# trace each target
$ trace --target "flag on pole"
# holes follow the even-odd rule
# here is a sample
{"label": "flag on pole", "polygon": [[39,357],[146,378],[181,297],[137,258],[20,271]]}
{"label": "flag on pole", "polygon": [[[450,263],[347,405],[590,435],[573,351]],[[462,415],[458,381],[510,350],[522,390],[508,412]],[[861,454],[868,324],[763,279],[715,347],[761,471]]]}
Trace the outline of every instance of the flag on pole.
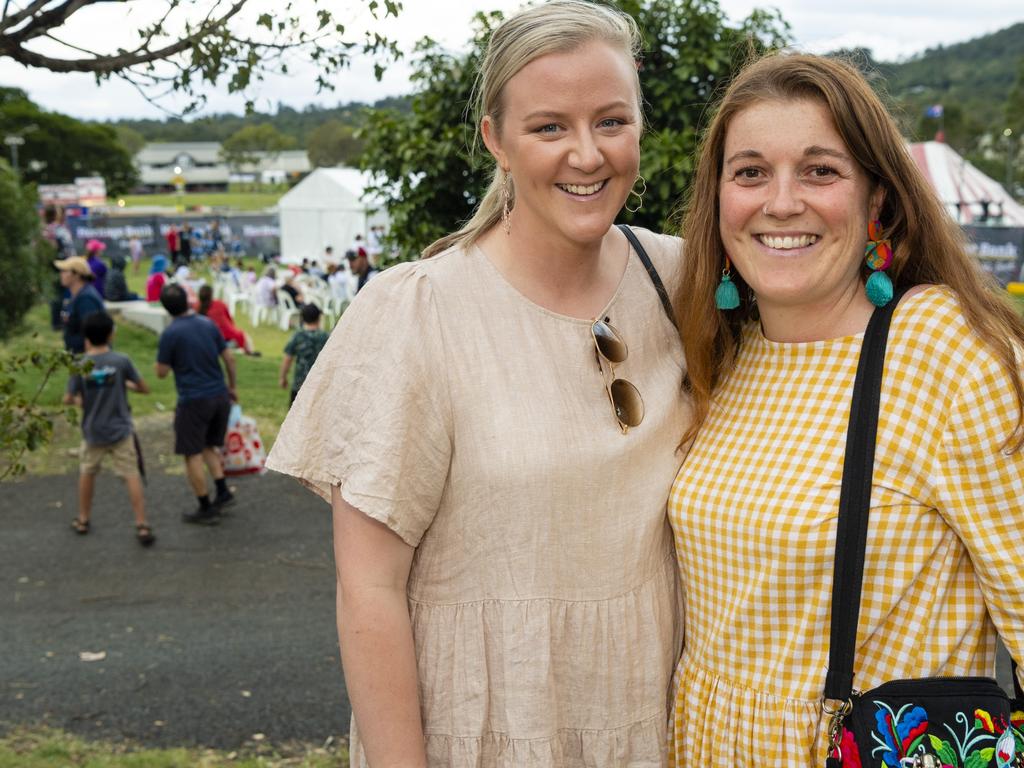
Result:
{"label": "flag on pole", "polygon": [[935,104],[927,107],[925,111],[926,116],[930,118],[939,118],[943,117],[944,109],[942,104]]}

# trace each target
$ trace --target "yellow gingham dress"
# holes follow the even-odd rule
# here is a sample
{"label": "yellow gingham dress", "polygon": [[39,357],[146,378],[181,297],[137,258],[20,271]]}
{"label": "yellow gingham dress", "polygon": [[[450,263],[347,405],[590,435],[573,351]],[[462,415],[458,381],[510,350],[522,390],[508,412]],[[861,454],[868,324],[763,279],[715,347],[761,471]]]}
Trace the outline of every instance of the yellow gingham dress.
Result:
{"label": "yellow gingham dress", "polygon": [[[862,335],[808,343],[773,343],[753,324],[747,328],[736,367],[722,387],[673,487],[669,508],[685,597],[685,649],[677,669],[670,763],[675,766],[822,766],[826,752],[818,708],[826,673],[835,531],[849,406]],[[997,630],[1017,660],[1024,656],[1024,451],[1007,455],[999,450],[1016,421],[1017,408],[1008,375],[966,324],[955,297],[945,288],[932,287],[903,300],[893,319],[885,365],[855,671],[855,689],[866,690],[888,679],[929,675],[993,674]]]}

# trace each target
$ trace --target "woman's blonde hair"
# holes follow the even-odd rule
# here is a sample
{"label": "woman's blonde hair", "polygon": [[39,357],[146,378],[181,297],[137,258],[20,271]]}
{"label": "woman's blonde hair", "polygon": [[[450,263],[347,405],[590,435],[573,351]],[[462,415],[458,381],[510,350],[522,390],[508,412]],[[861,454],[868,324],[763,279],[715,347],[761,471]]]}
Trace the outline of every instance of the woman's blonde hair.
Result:
{"label": "woman's blonde hair", "polygon": [[[635,61],[640,54],[641,36],[635,21],[628,15],[608,6],[585,0],[551,0],[545,3],[522,10],[499,25],[492,34],[478,73],[473,95],[475,123],[478,131],[482,116],[489,115],[500,133],[503,114],[502,92],[511,78],[529,63],[547,54],[572,52],[588,42],[597,41],[607,43]],[[469,246],[501,219],[503,207],[502,188],[506,183],[509,188],[509,204],[513,204],[515,194],[511,179],[506,180],[504,171],[496,167],[488,188],[472,217],[456,232],[437,240],[424,250],[422,257],[427,258],[455,245]],[[639,111],[642,115],[639,77],[636,84]]]}
{"label": "woman's blonde hair", "polygon": [[995,291],[996,286],[968,254],[963,233],[946,211],[914,162],[895,123],[878,96],[855,68],[839,60],[813,55],[778,53],[763,57],[746,66],[729,85],[701,141],[693,185],[688,196],[683,229],[686,240],[684,271],[675,305],[688,368],[687,385],[693,399],[693,420],[683,440],[692,439],[707,415],[714,390],[729,372],[739,349],[742,326],[757,316],[752,294],[740,275],[732,274],[741,296],[740,308],[723,312],[715,306],[715,290],[722,274],[725,252],[719,229],[719,196],[726,136],[731,120],[744,109],[765,101],[810,100],[825,107],[848,150],[875,187],[885,191],[880,217],[886,236],[893,242],[894,260],[888,271],[896,287],[943,283],[955,292],[970,327],[993,350],[1010,376],[1018,403],[1018,421],[1006,444],[1015,451],[1024,443],[1024,394],[1014,345],[1024,345],[1024,319]]}

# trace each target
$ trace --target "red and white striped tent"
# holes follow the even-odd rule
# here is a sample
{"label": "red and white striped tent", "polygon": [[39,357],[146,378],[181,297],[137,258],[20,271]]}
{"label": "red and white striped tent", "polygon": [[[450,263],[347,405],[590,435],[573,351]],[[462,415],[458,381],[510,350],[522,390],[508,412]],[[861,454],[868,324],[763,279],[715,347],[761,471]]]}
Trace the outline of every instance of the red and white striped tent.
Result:
{"label": "red and white striped tent", "polygon": [[930,141],[910,144],[909,149],[914,160],[931,184],[940,199],[957,222],[964,225],[981,222],[984,201],[988,202],[989,223],[1013,227],[1024,227],[1024,207],[1011,198],[1004,187],[983,173],[943,142]]}

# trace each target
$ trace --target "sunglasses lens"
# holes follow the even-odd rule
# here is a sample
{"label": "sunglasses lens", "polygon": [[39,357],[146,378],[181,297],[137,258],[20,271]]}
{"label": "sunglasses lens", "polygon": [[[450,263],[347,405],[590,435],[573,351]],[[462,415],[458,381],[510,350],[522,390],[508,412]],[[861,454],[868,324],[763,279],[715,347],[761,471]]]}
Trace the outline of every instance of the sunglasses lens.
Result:
{"label": "sunglasses lens", "polygon": [[617,418],[623,426],[632,427],[638,426],[642,422],[644,415],[644,407],[642,399],[638,391],[634,385],[623,379],[615,379],[610,386],[611,395]]}
{"label": "sunglasses lens", "polygon": [[608,323],[601,321],[596,321],[593,325],[592,329],[595,341],[602,356],[611,363],[621,363],[627,358],[627,347],[612,327]]}

